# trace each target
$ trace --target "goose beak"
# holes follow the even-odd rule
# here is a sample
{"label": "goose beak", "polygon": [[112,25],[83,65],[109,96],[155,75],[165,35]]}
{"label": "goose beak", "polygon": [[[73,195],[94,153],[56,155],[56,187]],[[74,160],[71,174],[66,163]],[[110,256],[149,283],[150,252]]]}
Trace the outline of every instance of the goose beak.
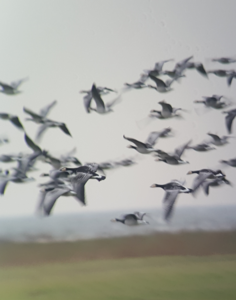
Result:
{"label": "goose beak", "polygon": [[156,187],[156,184],[153,184],[149,187],[154,188]]}
{"label": "goose beak", "polygon": [[192,171],[189,171],[187,174],[187,175],[192,174]]}

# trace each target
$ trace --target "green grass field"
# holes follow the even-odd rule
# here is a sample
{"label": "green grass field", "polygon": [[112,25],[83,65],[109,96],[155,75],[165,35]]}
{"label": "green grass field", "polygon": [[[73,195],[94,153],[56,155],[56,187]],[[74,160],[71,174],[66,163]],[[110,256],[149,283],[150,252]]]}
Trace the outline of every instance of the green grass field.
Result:
{"label": "green grass field", "polygon": [[196,233],[160,234],[150,236],[84,241],[80,241],[72,243],[24,244],[4,243],[0,245],[0,300],[27,300],[32,299],[47,300],[72,300],[76,299],[87,300],[113,300],[173,300],[212,300],[236,300],[236,232],[205,233],[201,232]]}
{"label": "green grass field", "polygon": [[179,256],[120,259],[116,260],[101,260],[73,263],[51,264],[20,267],[1,268],[0,275],[0,299],[7,300],[49,299],[54,300],[69,299],[67,300],[80,299],[89,299],[104,300],[111,299],[122,300],[126,299],[139,300],[145,300],[149,299],[156,300],[174,299],[189,300],[220,299],[235,300],[236,296],[236,256],[229,256],[196,257],[179,257]]}

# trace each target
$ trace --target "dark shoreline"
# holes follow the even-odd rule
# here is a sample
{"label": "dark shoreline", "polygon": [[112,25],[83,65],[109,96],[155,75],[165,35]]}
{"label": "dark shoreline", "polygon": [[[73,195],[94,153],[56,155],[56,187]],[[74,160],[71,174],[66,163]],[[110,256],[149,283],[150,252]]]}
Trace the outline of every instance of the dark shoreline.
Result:
{"label": "dark shoreline", "polygon": [[159,233],[153,235],[139,236],[133,236],[117,238],[96,239],[71,242],[35,243],[18,243],[8,242],[0,243],[0,266],[7,266],[28,265],[52,263],[60,263],[73,262],[102,259],[117,259],[135,257],[162,256],[183,256],[187,255],[196,256],[222,255],[231,254],[236,254],[236,231],[229,231],[211,232],[199,231],[197,232]]}

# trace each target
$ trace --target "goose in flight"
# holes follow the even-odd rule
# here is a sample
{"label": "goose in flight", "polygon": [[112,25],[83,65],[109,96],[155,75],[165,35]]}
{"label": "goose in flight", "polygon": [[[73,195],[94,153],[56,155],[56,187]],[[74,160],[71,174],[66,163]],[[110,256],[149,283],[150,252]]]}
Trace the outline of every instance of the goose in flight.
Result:
{"label": "goose in flight", "polygon": [[156,86],[148,85],[146,86],[153,89],[154,89],[160,93],[166,93],[174,89],[171,88],[172,83],[178,78],[174,78],[170,80],[168,80],[165,82],[161,79],[150,74],[149,77],[149,78],[155,82]]}
{"label": "goose in flight", "polygon": [[212,61],[218,62],[223,64],[227,64],[234,63],[236,62],[236,59],[235,58],[225,57],[221,57],[219,58],[213,58]]}
{"label": "goose in flight", "polygon": [[59,170],[62,172],[69,172],[69,174],[68,178],[72,186],[72,190],[76,193],[76,196],[79,201],[85,205],[86,205],[85,196],[85,185],[89,179],[95,179],[99,181],[105,180],[107,178],[106,177],[97,173],[96,173],[98,169],[99,165],[96,163],[89,163],[76,168],[73,168],[63,167]]}
{"label": "goose in flight", "polygon": [[29,79],[27,78],[22,79],[17,81],[11,82],[13,83],[8,84],[1,82],[0,83],[0,88],[1,86],[0,92],[8,95],[15,95],[20,93],[22,92],[18,90],[18,88],[21,84],[27,80]]}
{"label": "goose in flight", "polygon": [[192,188],[193,194],[194,194],[204,182],[208,179],[220,179],[225,178],[225,174],[220,170],[217,170],[215,171],[211,169],[202,169],[198,170],[189,171],[187,174],[187,175],[191,174],[195,174],[199,175],[194,179],[192,186]]}
{"label": "goose in flight", "polygon": [[169,59],[167,60],[160,61],[156,63],[155,64],[155,65],[153,69],[148,70],[144,70],[144,73],[148,75],[148,76],[152,75],[153,76],[158,76],[162,74],[162,69],[165,63],[170,62],[168,61],[173,61],[173,59]]}
{"label": "goose in flight", "polygon": [[234,159],[225,160],[221,160],[220,162],[228,165],[232,167],[236,167],[236,158],[232,158]]}
{"label": "goose in flight", "polygon": [[219,137],[218,135],[210,133],[207,134],[212,137],[211,145],[212,144],[213,144],[217,146],[221,146],[226,144],[228,143],[228,139],[232,137],[230,136],[225,136]]}
{"label": "goose in flight", "polygon": [[217,149],[209,145],[211,144],[208,143],[201,143],[193,146],[188,146],[187,149],[192,149],[199,152],[205,152],[207,151]]}
{"label": "goose in flight", "polygon": [[124,85],[126,86],[125,89],[131,89],[129,88],[138,89],[142,89],[147,87],[148,86],[144,83],[147,81],[148,77],[148,75],[146,74],[141,74],[140,78],[139,80],[135,82],[130,84],[131,83],[125,83]]}
{"label": "goose in flight", "polygon": [[91,107],[90,106],[90,110],[96,111],[96,112],[100,114],[104,114],[108,113],[112,111],[112,106],[115,105],[120,98],[120,95],[114,99],[114,100],[110,102],[105,105],[103,99],[102,99],[98,89],[97,88],[95,84],[94,83],[91,90],[92,94],[92,97],[96,103],[96,109]]}
{"label": "goose in flight", "polygon": [[221,186],[223,184],[231,185],[231,182],[229,181],[224,177],[220,178],[216,178],[211,180],[206,180],[202,183],[202,187],[206,195],[209,195],[209,189],[210,187],[214,187]]}
{"label": "goose in flight", "polygon": [[187,67],[189,62],[193,57],[194,56],[191,56],[187,58],[180,61],[176,63],[175,68],[171,71],[164,71],[163,74],[167,75],[172,78],[174,79],[178,79],[177,78],[185,76],[184,74],[183,76],[183,74]]}
{"label": "goose in flight", "polygon": [[174,165],[190,163],[182,160],[181,157],[185,150],[186,149],[187,149],[191,142],[191,140],[186,143],[187,144],[182,145],[174,150],[174,153],[168,153],[161,150],[156,150],[157,155],[159,158],[155,160],[158,161],[162,161],[168,164]]}
{"label": "goose in flight", "polygon": [[220,95],[213,95],[210,97],[204,97],[206,96],[201,97],[205,100],[195,100],[194,103],[202,103],[207,107],[211,107],[216,109],[220,109],[225,107],[228,105],[224,102],[221,102],[221,98],[224,96]]}
{"label": "goose in flight", "polygon": [[139,225],[144,224],[148,224],[150,223],[145,220],[144,219],[144,215],[145,217],[146,213],[140,212],[133,212],[135,213],[131,213],[122,215],[118,218],[113,219],[110,221],[115,222],[119,222],[129,226]]}
{"label": "goose in flight", "polygon": [[164,218],[165,220],[169,220],[173,212],[174,205],[176,201],[177,197],[179,193],[191,193],[192,191],[192,189],[190,189],[184,186],[182,182],[174,180],[170,182],[165,184],[156,184],[151,185],[151,188],[161,188],[165,191],[165,195],[163,200],[164,208]]}
{"label": "goose in flight", "polygon": [[[83,98],[84,102],[84,106],[87,113],[90,113],[90,107],[92,99],[93,99],[92,90],[81,90],[80,93],[82,93],[86,94]],[[111,92],[116,92],[115,90],[105,87],[96,87],[100,95],[105,95]]]}
{"label": "goose in flight", "polygon": [[[152,152],[156,152],[157,150],[153,148],[159,136],[160,137],[162,133],[163,132],[151,132],[148,137],[146,141],[144,143],[132,138],[129,138],[124,135],[123,134],[123,138],[135,144],[135,146],[131,145],[128,146],[128,148],[130,148],[134,149],[138,152],[142,154],[148,154]],[[167,131],[169,132],[168,129]]]}
{"label": "goose in flight", "polygon": [[55,127],[59,127],[64,133],[70,136],[71,136],[71,134],[67,127],[65,123],[54,121],[47,118],[46,117],[51,108],[55,105],[56,101],[55,101],[48,106],[46,107],[49,109],[44,109],[44,113],[42,113],[42,109],[39,115],[30,110],[24,107],[23,109],[25,113],[29,114],[32,117],[26,119],[42,125],[40,126],[36,136],[36,140],[39,140],[44,132],[49,128]]}
{"label": "goose in flight", "polygon": [[[179,116],[176,111],[183,110],[182,108],[173,108],[171,105],[171,104],[165,102],[165,100],[164,100],[157,102],[162,106],[162,110],[161,111],[155,110],[151,110],[151,113],[155,113],[155,115],[158,118],[163,119],[170,118],[175,116]],[[153,116],[155,116],[154,115],[150,115]]]}

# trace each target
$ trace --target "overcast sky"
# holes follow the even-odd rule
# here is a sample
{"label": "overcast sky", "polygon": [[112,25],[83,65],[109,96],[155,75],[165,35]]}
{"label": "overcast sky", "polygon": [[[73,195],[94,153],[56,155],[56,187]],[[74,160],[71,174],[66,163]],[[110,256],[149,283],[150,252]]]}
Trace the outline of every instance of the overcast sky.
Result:
{"label": "overcast sky", "polygon": [[[189,165],[173,166],[154,161],[153,155],[142,155],[127,147],[130,143],[123,139],[123,135],[145,141],[149,133],[168,127],[173,128],[173,137],[158,140],[156,147],[165,151],[170,151],[191,139],[196,144],[208,139],[207,132],[223,135],[227,134],[224,118],[222,111],[204,109],[201,105],[193,104],[194,100],[214,94],[224,95],[234,103],[231,108],[236,108],[236,81],[228,88],[226,79],[210,74],[208,80],[192,69],[186,72],[186,77],[173,84],[173,91],[166,94],[161,94],[152,89],[132,90],[122,95],[122,101],[114,107],[114,111],[106,115],[86,114],[83,104],[83,96],[78,92],[83,89],[90,89],[93,83],[118,90],[122,88],[125,82],[131,83],[138,80],[142,70],[153,68],[156,62],[166,59],[176,60],[166,64],[164,69],[172,70],[176,62],[192,55],[197,62],[202,62],[207,70],[218,69],[236,69],[236,64],[226,65],[211,62],[211,58],[225,56],[236,57],[236,41],[234,37],[236,1],[142,1],[138,0],[128,1],[102,0],[98,1],[28,0],[2,0],[0,14],[1,55],[0,62],[0,81],[8,83],[25,77],[30,79],[21,86],[22,93],[15,96],[0,94],[0,111],[19,115],[30,137],[34,139],[38,125],[26,121],[23,106],[37,112],[44,106],[56,99],[58,102],[51,112],[48,118],[66,123],[73,137],[68,137],[57,128],[48,130],[40,143],[41,147],[50,151],[51,155],[58,156],[76,147],[76,157],[83,162],[99,162],[135,157],[137,164],[131,167],[108,171],[106,180],[101,182],[91,181],[86,184],[87,207],[82,207],[73,198],[61,197],[56,204],[53,214],[85,210],[110,209],[123,208],[127,211],[132,208],[161,207],[164,193],[161,189],[150,189],[152,183],[166,183],[173,179],[186,179],[186,185],[191,186],[194,176],[186,176],[187,171],[203,168],[218,168],[220,159],[235,158],[236,139],[231,139],[229,144],[206,153],[202,153],[188,150],[182,158],[189,161]],[[38,171],[29,175],[35,178],[35,183],[20,184],[9,183],[4,196],[0,200],[0,216],[30,215],[34,214],[39,191],[37,184],[44,181],[39,177],[40,173],[48,171],[51,167],[38,162]],[[196,199],[188,195],[179,195],[178,205],[202,205],[235,204],[235,170],[229,167],[223,169],[234,187],[224,186],[212,189],[208,198],[201,191]],[[24,152],[31,153],[30,149],[25,145],[23,134],[9,122],[0,120],[0,135],[10,138],[10,143],[0,147],[0,154]],[[182,112],[183,119],[151,120],[147,118],[151,109],[160,109],[158,102],[164,99],[175,107],[183,107],[188,112]],[[0,168],[10,168],[5,164],[0,164]],[[233,124],[233,136],[236,131],[236,125]],[[112,99],[113,95],[104,99]]]}

